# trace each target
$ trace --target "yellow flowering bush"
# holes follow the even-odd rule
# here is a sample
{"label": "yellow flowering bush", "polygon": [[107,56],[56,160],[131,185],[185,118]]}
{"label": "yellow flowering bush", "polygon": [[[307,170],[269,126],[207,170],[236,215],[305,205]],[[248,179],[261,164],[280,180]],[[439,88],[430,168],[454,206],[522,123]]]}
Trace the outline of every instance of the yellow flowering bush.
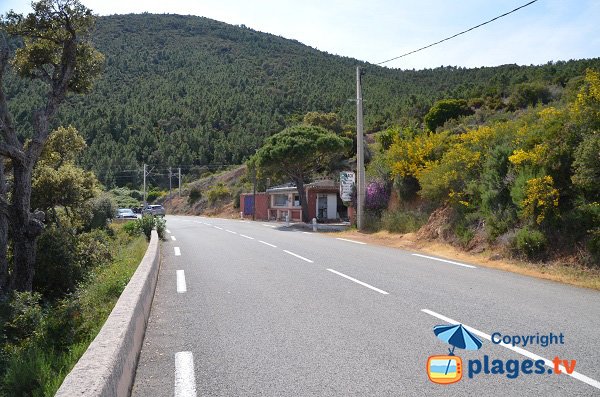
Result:
{"label": "yellow flowering bush", "polygon": [[555,212],[558,207],[559,201],[559,192],[554,186],[554,182],[552,176],[544,176],[539,178],[534,178],[527,181],[525,192],[525,197],[521,204],[523,215],[528,218],[533,218],[537,224],[541,224],[548,214]]}

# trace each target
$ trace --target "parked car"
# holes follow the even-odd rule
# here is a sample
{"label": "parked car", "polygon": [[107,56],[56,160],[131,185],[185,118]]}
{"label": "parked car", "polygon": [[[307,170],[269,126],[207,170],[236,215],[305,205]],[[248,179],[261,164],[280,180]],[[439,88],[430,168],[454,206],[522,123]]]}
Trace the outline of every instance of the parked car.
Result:
{"label": "parked car", "polygon": [[163,206],[161,205],[148,205],[142,210],[142,214],[149,214],[157,216],[164,216],[165,214],[165,210]]}
{"label": "parked car", "polygon": [[125,219],[136,219],[137,215],[131,210],[133,209],[125,208],[119,208],[117,212],[116,218]]}

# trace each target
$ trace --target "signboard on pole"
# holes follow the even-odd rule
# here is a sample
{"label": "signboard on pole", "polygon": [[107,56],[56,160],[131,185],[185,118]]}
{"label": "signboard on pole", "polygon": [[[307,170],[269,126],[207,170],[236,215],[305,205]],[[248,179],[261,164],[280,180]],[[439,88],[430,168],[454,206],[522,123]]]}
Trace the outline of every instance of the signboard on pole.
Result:
{"label": "signboard on pole", "polygon": [[341,171],[340,174],[340,197],[343,202],[352,202],[352,193],[354,185],[356,180],[355,173],[350,171]]}

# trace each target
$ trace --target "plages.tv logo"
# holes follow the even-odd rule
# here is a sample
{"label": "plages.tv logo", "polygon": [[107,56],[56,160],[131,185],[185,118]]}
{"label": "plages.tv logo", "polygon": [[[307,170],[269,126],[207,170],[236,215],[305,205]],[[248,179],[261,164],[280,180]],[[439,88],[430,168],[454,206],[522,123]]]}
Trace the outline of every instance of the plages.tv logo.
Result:
{"label": "plages.tv logo", "polygon": [[452,347],[447,355],[434,355],[429,357],[426,366],[428,377],[432,382],[440,384],[449,384],[457,382],[461,380],[463,375],[463,365],[461,357],[454,355],[455,348],[470,350],[478,350],[482,345],[481,340],[471,333],[461,324],[455,325],[438,325],[433,328],[434,334],[441,340],[451,345]]}

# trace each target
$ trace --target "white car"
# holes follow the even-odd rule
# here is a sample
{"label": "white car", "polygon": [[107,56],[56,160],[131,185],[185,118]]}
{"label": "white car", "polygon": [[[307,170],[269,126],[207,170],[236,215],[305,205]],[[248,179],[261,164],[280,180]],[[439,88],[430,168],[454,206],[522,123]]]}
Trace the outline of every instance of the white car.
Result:
{"label": "white car", "polygon": [[131,210],[133,209],[125,208],[119,208],[117,212],[116,218],[125,219],[136,219],[137,215]]}

